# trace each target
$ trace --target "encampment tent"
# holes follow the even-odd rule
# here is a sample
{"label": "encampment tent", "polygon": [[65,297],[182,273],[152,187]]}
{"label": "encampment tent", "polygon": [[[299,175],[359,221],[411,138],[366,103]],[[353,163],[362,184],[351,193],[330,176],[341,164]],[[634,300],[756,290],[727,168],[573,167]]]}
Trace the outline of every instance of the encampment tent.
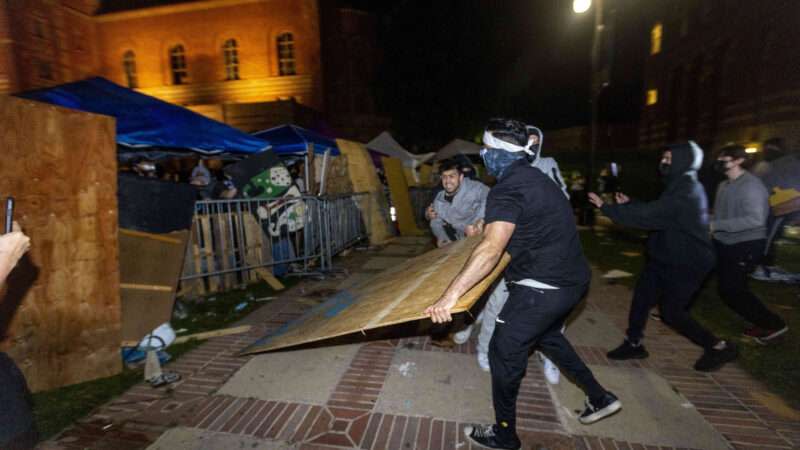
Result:
{"label": "encampment tent", "polygon": [[439,161],[450,158],[458,154],[467,155],[479,155],[481,147],[478,144],[457,138],[451,141],[435,153],[434,160]]}
{"label": "encampment tent", "polygon": [[270,145],[267,141],[247,134],[225,124],[211,119],[184,108],[118,85],[101,77],[96,77],[49,88],[25,92],[17,95],[20,97],[83,111],[116,117],[116,139],[122,155],[149,153],[156,155],[168,154],[174,150],[189,150],[209,155],[229,154],[248,154],[260,152]]}
{"label": "encampment tent", "polygon": [[433,152],[418,155],[410,153],[404,148],[393,138],[389,132],[385,131],[366,144],[367,149],[384,154],[384,155],[394,157],[399,159],[408,167],[416,167],[420,164],[424,163],[429,160],[434,156]]}
{"label": "encampment tent", "polygon": [[265,140],[269,142],[274,152],[280,155],[295,154],[305,154],[309,145],[313,144],[315,154],[324,154],[326,150],[330,150],[333,157],[339,155],[339,150],[335,141],[327,137],[313,131],[294,125],[282,125],[265,130],[253,133],[252,135]]}

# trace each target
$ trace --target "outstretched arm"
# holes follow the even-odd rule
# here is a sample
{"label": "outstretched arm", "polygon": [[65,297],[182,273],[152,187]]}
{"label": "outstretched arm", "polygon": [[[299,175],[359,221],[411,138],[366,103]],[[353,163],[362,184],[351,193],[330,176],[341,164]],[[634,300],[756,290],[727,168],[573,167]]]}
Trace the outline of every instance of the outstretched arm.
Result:
{"label": "outstretched arm", "polygon": [[425,310],[425,314],[429,316],[434,323],[440,323],[453,320],[450,312],[458,301],[458,299],[489,274],[498,263],[515,228],[515,224],[507,222],[498,221],[490,223],[486,226],[483,239],[473,252],[464,267],[450,284],[438,301]]}

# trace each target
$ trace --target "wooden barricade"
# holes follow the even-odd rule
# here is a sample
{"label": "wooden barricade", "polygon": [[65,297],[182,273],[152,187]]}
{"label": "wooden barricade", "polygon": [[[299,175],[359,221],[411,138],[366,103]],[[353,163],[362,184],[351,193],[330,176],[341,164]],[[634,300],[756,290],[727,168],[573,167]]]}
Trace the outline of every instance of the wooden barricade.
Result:
{"label": "wooden barricade", "polygon": [[7,96],[0,96],[0,146],[4,154],[0,161],[0,195],[16,197],[15,216],[31,239],[31,250],[9,279],[7,292],[0,300],[0,336],[7,336],[0,347],[14,359],[25,375],[32,391],[40,391],[113,375],[121,371],[120,342],[121,317],[117,227],[117,169],[114,119],[110,117],[90,114]]}

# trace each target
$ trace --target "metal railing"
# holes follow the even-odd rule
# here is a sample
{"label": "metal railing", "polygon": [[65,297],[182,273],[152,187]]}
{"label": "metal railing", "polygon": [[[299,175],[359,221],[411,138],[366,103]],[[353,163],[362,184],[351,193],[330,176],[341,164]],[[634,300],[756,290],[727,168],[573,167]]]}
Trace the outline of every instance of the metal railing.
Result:
{"label": "metal railing", "polygon": [[410,187],[409,190],[409,194],[413,210],[415,220],[419,228],[426,229],[430,226],[425,216],[425,211],[430,204],[432,204],[437,189],[432,188]]}
{"label": "metal railing", "polygon": [[368,214],[369,203],[367,194],[353,194],[331,197],[317,197],[309,196],[266,199],[205,200],[196,202],[191,239],[188,246],[181,281],[183,285],[201,293],[222,291],[272,276],[301,275],[320,275],[332,270],[332,257],[368,237],[361,213]]}

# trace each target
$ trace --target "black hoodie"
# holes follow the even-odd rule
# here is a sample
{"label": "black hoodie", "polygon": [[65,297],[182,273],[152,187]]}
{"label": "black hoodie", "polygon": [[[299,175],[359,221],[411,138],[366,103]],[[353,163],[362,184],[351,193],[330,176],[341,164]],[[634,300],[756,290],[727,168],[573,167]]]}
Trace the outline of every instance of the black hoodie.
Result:
{"label": "black hoodie", "polygon": [[703,152],[692,140],[686,143],[671,145],[666,148],[672,152],[672,161],[665,190],[657,200],[650,202],[631,202],[619,205],[604,205],[601,209],[603,213],[616,223],[651,231],[647,245],[648,257],[656,261],[664,264],[694,268],[700,271],[708,271],[713,267],[715,260],[713,248],[709,237],[707,196],[703,187],[697,180],[697,171],[702,164]]}

